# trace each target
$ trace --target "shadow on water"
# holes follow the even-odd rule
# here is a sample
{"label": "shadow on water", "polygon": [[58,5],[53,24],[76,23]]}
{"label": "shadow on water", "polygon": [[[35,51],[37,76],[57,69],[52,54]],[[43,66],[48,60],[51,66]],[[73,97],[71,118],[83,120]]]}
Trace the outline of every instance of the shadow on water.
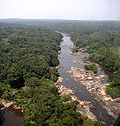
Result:
{"label": "shadow on water", "polygon": [[[94,113],[99,121],[102,121],[106,123],[106,126],[108,126],[112,124],[113,124],[114,120],[102,106],[95,98],[96,97],[92,96],[85,87],[85,86],[75,81],[67,71],[71,68],[69,67],[75,67],[84,68],[85,63],[84,63],[82,59],[83,57],[89,55],[86,53],[82,54],[76,58],[79,58],[80,62],[81,63],[74,64],[73,62],[74,56],[69,52],[71,52],[71,48],[75,47],[74,46],[73,42],[71,40],[69,35],[64,33],[60,33],[63,35],[63,41],[61,43],[61,54],[59,56],[60,65],[59,72],[60,76],[64,79],[63,81],[63,85],[70,88],[72,87],[73,88],[75,92],[75,97],[76,95],[79,100],[88,101],[90,101],[92,105],[93,105],[95,109],[91,109],[91,112]],[[104,73],[104,71],[99,70],[99,73]]]}

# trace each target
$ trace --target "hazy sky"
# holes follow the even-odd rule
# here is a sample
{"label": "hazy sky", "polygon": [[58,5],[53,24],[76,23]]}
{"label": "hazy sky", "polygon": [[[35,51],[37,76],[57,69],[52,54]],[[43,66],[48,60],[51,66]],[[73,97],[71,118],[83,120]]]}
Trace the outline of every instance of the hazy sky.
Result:
{"label": "hazy sky", "polygon": [[94,19],[101,20],[105,20],[103,19],[112,20],[120,20],[120,0],[0,0],[0,18],[29,18],[34,19],[61,19],[86,20],[96,20]]}

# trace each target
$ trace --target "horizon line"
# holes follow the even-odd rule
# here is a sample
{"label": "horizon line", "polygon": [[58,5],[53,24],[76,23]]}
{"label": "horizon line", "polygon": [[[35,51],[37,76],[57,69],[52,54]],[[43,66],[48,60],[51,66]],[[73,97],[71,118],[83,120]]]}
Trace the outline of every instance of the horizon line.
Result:
{"label": "horizon line", "polygon": [[120,21],[120,19],[61,19],[47,18],[49,19],[45,18],[47,19],[43,18],[0,18],[0,20],[16,20],[14,19],[19,20],[55,20],[68,21]]}

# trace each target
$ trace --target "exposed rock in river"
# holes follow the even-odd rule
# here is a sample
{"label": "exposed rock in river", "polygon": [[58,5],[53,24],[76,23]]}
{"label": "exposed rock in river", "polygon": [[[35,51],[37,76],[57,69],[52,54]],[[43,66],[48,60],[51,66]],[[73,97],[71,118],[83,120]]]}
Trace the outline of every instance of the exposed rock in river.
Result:
{"label": "exposed rock in river", "polygon": [[[73,53],[74,52],[70,52],[71,48],[74,48],[74,45],[70,38],[70,36],[67,36],[63,34],[63,40],[61,44],[61,51],[62,51],[58,58],[59,58],[60,62],[59,73],[62,78],[59,78],[58,83],[56,83],[56,85],[58,88],[61,95],[70,94],[72,100],[76,100],[80,102],[79,103],[77,107],[79,112],[94,120],[96,119],[103,122],[103,121],[107,124],[111,124],[113,123],[113,119],[103,107],[102,102],[106,106],[104,102],[99,99],[99,95],[97,96],[97,94],[100,94],[101,93],[99,87],[99,85],[95,84],[94,83],[98,82],[99,84],[104,83],[101,81],[104,81],[105,84],[107,80],[108,79],[104,80],[104,77],[95,75],[91,72],[85,71],[81,69],[81,71],[79,74],[79,68],[74,71],[74,72],[70,70],[69,72],[69,70],[71,66],[74,66],[73,69],[74,70],[74,67],[76,67],[84,68],[84,65],[88,64],[83,62],[83,60],[85,56],[87,60],[90,54],[86,53],[88,47],[85,49],[80,49],[77,54],[77,52]],[[101,75],[102,72],[99,68],[98,73],[100,73]],[[77,84],[81,81],[83,85],[79,85]],[[86,86],[84,87],[84,81]],[[71,79],[71,75],[72,74],[73,79],[72,77]],[[73,81],[75,80],[78,81],[78,82]],[[95,97],[92,95],[96,95],[96,96]],[[107,100],[111,102],[111,101],[107,99]],[[107,94],[102,93],[105,95]],[[87,102],[90,101],[90,103]],[[93,112],[94,114],[94,115],[92,114]],[[94,116],[95,114],[96,116],[96,117]],[[74,88],[69,88],[72,87]],[[68,73],[72,73],[70,74]],[[101,95],[100,97],[102,97]],[[82,102],[81,100],[82,98]],[[85,88],[86,87],[86,90]],[[103,90],[104,92],[104,89]],[[65,103],[66,105],[66,102]],[[98,107],[100,108],[97,108]]]}
{"label": "exposed rock in river", "polygon": [[63,78],[59,77],[57,83],[56,82],[56,87],[57,87],[60,94],[60,96],[69,95],[70,95],[72,100],[74,101],[78,101],[77,110],[79,112],[84,116],[86,116],[90,119],[96,121],[97,121],[96,117],[90,110],[90,109],[92,106],[91,107],[91,102],[87,101],[81,101],[77,99],[79,98],[76,97],[72,88],[68,88],[62,85]]}
{"label": "exposed rock in river", "polygon": [[89,92],[95,96],[97,101],[99,101],[100,105],[101,103],[103,107],[107,110],[110,115],[116,118],[119,115],[120,111],[120,99],[113,99],[105,93],[105,91],[106,85],[109,85],[107,84],[103,84],[103,81],[105,77],[105,75],[97,75],[90,71],[86,71],[86,70],[74,67],[70,67],[72,68],[67,72],[71,73],[71,75],[74,79],[82,84],[86,87]]}

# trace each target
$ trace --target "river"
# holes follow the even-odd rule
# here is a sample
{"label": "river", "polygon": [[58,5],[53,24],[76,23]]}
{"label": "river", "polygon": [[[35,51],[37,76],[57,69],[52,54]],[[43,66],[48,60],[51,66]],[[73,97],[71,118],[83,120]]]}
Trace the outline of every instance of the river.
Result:
{"label": "river", "polygon": [[[88,92],[88,91],[85,87],[85,86],[81,84],[76,81],[71,77],[70,73],[66,72],[72,67],[77,67],[85,69],[84,68],[85,63],[84,63],[82,58],[85,56],[88,56],[88,53],[84,53],[78,56],[76,56],[76,57],[71,54],[71,48],[75,47],[74,46],[74,44],[71,39],[69,34],[61,33],[63,37],[62,39],[61,46],[61,53],[60,53],[58,58],[59,58],[60,63],[59,72],[61,78],[62,76],[63,80],[62,84],[66,87],[70,88],[72,87],[74,89],[75,95],[79,100],[86,101],[90,101],[91,103],[96,109],[91,108],[91,112],[97,117],[97,120],[102,121],[106,123],[106,126],[108,126],[112,124],[113,123],[113,119],[102,106],[98,101],[96,101],[94,96]],[[73,62],[74,58],[75,58],[79,59],[80,63],[78,63],[74,64]],[[99,74],[104,74],[104,71],[100,69],[99,70]]]}

